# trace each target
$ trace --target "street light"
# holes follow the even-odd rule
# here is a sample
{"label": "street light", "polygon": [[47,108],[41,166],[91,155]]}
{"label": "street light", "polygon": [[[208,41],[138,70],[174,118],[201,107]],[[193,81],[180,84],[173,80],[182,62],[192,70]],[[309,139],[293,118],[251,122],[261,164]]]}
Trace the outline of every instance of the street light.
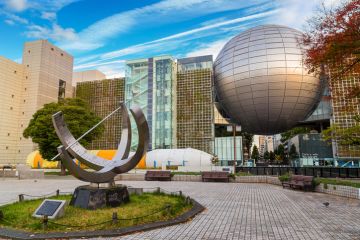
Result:
{"label": "street light", "polygon": [[234,123],[232,126],[233,131],[233,135],[234,151],[234,164],[233,162],[234,170],[234,175],[236,172],[236,133],[237,131],[241,131],[241,126],[236,126]]}

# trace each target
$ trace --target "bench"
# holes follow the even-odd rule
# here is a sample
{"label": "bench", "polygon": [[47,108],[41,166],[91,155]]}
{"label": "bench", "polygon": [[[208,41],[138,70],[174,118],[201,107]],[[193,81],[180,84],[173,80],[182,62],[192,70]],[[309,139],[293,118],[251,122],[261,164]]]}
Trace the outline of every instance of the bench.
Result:
{"label": "bench", "polygon": [[224,171],[210,171],[206,172],[202,172],[202,181],[204,182],[209,180],[220,181],[224,181],[229,182],[229,173]]}
{"label": "bench", "polygon": [[15,169],[15,166],[9,165],[2,165],[1,167],[3,170],[4,171],[7,169],[11,170]]}
{"label": "bench", "polygon": [[171,181],[171,171],[147,171],[145,175],[145,180],[148,181],[155,181],[153,180],[162,181]]}
{"label": "bench", "polygon": [[290,181],[286,181],[282,182],[282,184],[283,188],[287,187],[295,189],[312,190],[313,188],[313,183],[314,177],[312,176],[296,175],[292,175]]}

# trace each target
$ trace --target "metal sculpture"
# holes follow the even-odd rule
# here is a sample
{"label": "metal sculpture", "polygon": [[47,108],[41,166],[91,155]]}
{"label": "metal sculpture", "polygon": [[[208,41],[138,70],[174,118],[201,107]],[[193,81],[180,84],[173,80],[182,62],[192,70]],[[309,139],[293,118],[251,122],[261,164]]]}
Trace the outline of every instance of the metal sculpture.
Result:
{"label": "metal sculpture", "polygon": [[[130,111],[133,116],[139,132],[138,136],[139,138],[137,150],[133,156],[129,157],[131,138],[131,125],[128,111],[124,103],[121,103],[122,113],[122,131],[121,138],[116,155],[114,156],[112,160],[107,160],[89,153],[86,148],[79,143],[79,140],[88,133],[91,129],[78,139],[75,139],[66,125],[62,112],[58,112],[52,116],[53,125],[60,140],[63,145],[58,147],[58,152],[62,162],[72,175],[81,180],[93,183],[113,183],[115,175],[127,172],[135,167],[145,154],[149,143],[149,128],[142,110],[138,107],[131,108]],[[78,166],[73,158],[75,158],[79,161],[95,171],[87,171]],[[116,110],[106,117],[107,118],[117,110]]]}

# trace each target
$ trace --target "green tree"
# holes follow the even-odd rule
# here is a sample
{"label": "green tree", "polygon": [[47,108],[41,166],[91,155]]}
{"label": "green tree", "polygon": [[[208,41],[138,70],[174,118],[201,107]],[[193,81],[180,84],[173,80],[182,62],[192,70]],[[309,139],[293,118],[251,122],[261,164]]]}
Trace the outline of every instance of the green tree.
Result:
{"label": "green tree", "polygon": [[290,148],[289,154],[289,158],[292,160],[297,158],[298,156],[297,150],[295,145],[293,143]]}
{"label": "green tree", "polygon": [[241,132],[242,139],[244,152],[245,154],[245,150],[248,154],[249,157],[250,155],[250,151],[252,146],[254,135],[246,132]]}
{"label": "green tree", "polygon": [[[63,112],[66,123],[75,138],[79,137],[101,120],[101,119],[94,114],[86,103],[82,99],[76,98],[68,98],[59,102],[46,104],[34,114],[23,134],[24,138],[31,138],[33,142],[38,144],[39,151],[43,158],[49,160],[53,158],[57,153],[57,148],[61,143],[55,132],[52,122],[52,115],[59,111]],[[100,136],[104,130],[104,126],[100,125],[84,137],[80,142],[84,147],[88,146],[92,140]]]}
{"label": "green tree", "polygon": [[275,153],[272,151],[270,151],[269,154],[269,162],[272,163],[274,162],[275,158]]}
{"label": "green tree", "polygon": [[264,156],[265,161],[268,161],[270,159],[270,155],[269,151],[265,151]]}
{"label": "green tree", "polygon": [[295,127],[283,133],[281,133],[281,137],[280,141],[283,143],[284,143],[295,136],[299,134],[303,134],[311,132],[310,131],[310,129],[306,127]]}
{"label": "green tree", "polygon": [[283,144],[279,144],[279,145],[275,151],[275,160],[277,163],[278,164],[285,164],[287,163],[287,159],[285,153],[285,148]]}
{"label": "green tree", "polygon": [[251,157],[252,159],[257,160],[259,159],[259,153],[258,149],[256,145],[254,145],[252,150]]}
{"label": "green tree", "polygon": [[356,124],[353,126],[345,128],[342,128],[335,124],[325,130],[321,131],[322,137],[325,141],[336,140],[338,145],[360,145],[360,116],[358,115],[354,117],[354,119]]}

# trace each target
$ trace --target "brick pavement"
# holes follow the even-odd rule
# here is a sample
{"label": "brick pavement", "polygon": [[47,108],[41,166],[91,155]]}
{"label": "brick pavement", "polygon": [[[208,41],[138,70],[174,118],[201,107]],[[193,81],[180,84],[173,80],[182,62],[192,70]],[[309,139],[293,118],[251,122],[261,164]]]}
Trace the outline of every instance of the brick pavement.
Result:
{"label": "brick pavement", "polygon": [[[266,184],[234,183],[171,182],[154,182],[135,181],[122,183],[136,187],[159,187],[172,191],[181,190],[186,194],[194,198],[207,208],[204,212],[197,216],[191,221],[187,223],[160,229],[130,235],[112,239],[250,239],[360,239],[360,201],[318,193],[306,193],[281,188],[277,186]],[[82,182],[74,180],[57,180],[40,180],[36,182],[21,180],[23,181],[12,180],[0,182],[0,202],[17,197],[17,193],[43,194],[58,188],[65,191],[69,191]],[[321,203],[329,202],[330,206],[326,207]]]}

